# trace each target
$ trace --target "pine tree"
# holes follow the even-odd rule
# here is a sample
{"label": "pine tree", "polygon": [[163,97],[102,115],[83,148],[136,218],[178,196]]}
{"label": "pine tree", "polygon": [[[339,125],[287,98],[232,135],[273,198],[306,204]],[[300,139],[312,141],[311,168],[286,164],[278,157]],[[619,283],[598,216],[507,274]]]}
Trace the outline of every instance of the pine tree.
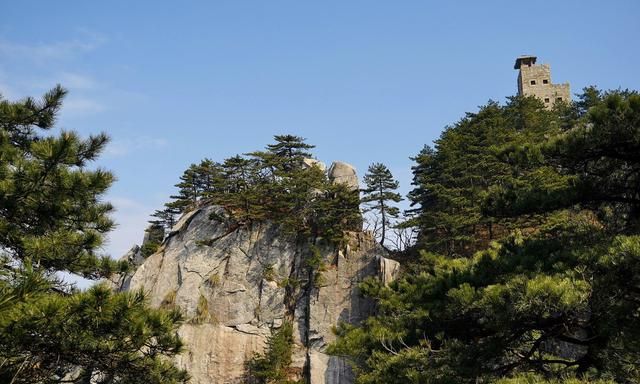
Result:
{"label": "pine tree", "polygon": [[184,173],[179,184],[180,192],[175,201],[165,204],[166,209],[158,211],[152,216],[159,218],[150,222],[165,225],[174,212],[182,213],[187,209],[206,203],[218,205],[225,209],[234,222],[235,228],[255,222],[268,221],[280,225],[284,233],[302,236],[325,237],[337,243],[343,240],[344,231],[361,228],[358,193],[330,183],[325,172],[318,167],[305,165],[304,159],[313,156],[308,150],[315,147],[304,142],[303,138],[291,135],[275,136],[275,143],[266,146],[266,150],[230,157],[219,164],[207,159],[203,160],[199,165],[191,165]]}
{"label": "pine tree", "polygon": [[223,181],[222,178],[222,169],[221,165],[205,157],[195,168],[197,184],[200,191],[199,193],[201,198],[205,199],[210,196],[215,194]]}
{"label": "pine tree", "polygon": [[[573,104],[571,129],[557,130],[552,136],[544,133],[564,126],[566,110],[530,110],[527,106],[538,102],[527,100],[506,109],[505,127],[515,127],[512,138],[493,150],[496,161],[502,161],[509,171],[487,181],[487,185],[470,206],[485,219],[509,220],[514,230],[469,256],[457,257],[422,247],[419,260],[407,266],[408,272],[389,286],[368,280],[361,287],[362,291],[376,299],[378,313],[359,327],[343,326],[331,352],[352,356],[359,370],[357,383],[466,383],[489,382],[518,383],[635,383],[640,375],[640,323],[638,316],[640,297],[640,176],[640,97],[634,92],[617,91],[606,93],[590,92],[589,107]],[[453,158],[440,157],[443,146],[470,145],[469,141],[450,134],[451,143],[441,140],[435,154],[442,161],[457,161]],[[458,168],[457,180],[477,177],[478,168]],[[486,138],[506,132],[498,126],[493,126]],[[430,163],[423,162],[421,172],[429,172]],[[447,179],[439,179],[444,188],[452,188]],[[549,119],[553,124],[546,128],[538,123]]]}
{"label": "pine tree", "polygon": [[275,135],[274,138],[277,143],[267,145],[267,150],[275,155],[283,158],[292,159],[303,157],[310,157],[312,156],[307,150],[315,148],[315,145],[306,144],[304,138],[297,136],[288,134],[286,135]]}
{"label": "pine tree", "polygon": [[366,205],[365,212],[375,211],[380,218],[380,225],[381,231],[380,244],[383,245],[386,238],[386,230],[393,224],[392,219],[398,219],[400,209],[390,204],[400,202],[402,199],[401,195],[396,192],[400,184],[393,177],[390,171],[384,164],[378,163],[370,165],[367,172],[364,177],[366,188],[362,190],[364,195],[361,200]]}
{"label": "pine tree", "polygon": [[161,214],[167,214],[175,212],[183,213],[196,207],[200,201],[210,196],[214,195],[218,188],[223,188],[223,167],[219,164],[205,158],[198,164],[191,164],[183,173],[180,177],[180,182],[175,185],[178,189],[178,194],[170,196],[174,200],[164,205],[169,210],[164,213],[161,211],[155,212]]}
{"label": "pine tree", "polygon": [[419,228],[417,244],[432,251],[453,256],[468,256],[485,247],[492,241],[504,237],[515,224],[510,220],[498,220],[483,215],[481,203],[490,186],[499,183],[508,183],[516,175],[528,172],[524,166],[513,171],[509,165],[515,159],[502,159],[497,156],[498,149],[507,146],[516,147],[525,143],[543,140],[545,136],[559,133],[560,119],[554,112],[546,110],[540,100],[530,97],[512,97],[505,107],[491,101],[476,113],[467,113],[464,118],[445,129],[433,148],[425,147],[413,160],[417,163],[414,167],[413,189],[408,195],[412,208],[406,214],[411,218],[403,225]]}
{"label": "pine tree", "polygon": [[294,342],[293,335],[293,326],[290,321],[285,321],[279,329],[273,330],[267,341],[266,350],[264,356],[255,355],[248,365],[248,375],[249,383],[256,384],[298,384],[288,379],[289,374],[288,369],[292,361],[292,354]]}
{"label": "pine tree", "polygon": [[165,226],[158,222],[154,222],[145,229],[145,235],[144,240],[141,247],[141,253],[143,257],[147,257],[155,253],[160,247],[165,237],[166,232],[165,230]]}
{"label": "pine tree", "polygon": [[105,235],[114,225],[109,216],[112,206],[101,199],[113,179],[112,174],[99,168],[87,168],[88,164],[96,159],[108,140],[103,134],[82,139],[76,133],[63,131],[58,136],[42,136],[41,132],[52,129],[66,91],[59,86],[45,94],[42,102],[29,98],[18,102],[0,101],[0,382],[23,383],[77,382],[168,383],[186,382],[188,376],[165,359],[181,351],[182,345],[175,332],[181,318],[179,313],[149,309],[142,292],[113,294],[106,285],[97,285],[84,292],[76,293],[56,277],[57,272],[69,272],[92,280],[106,277],[115,272],[126,272],[129,265],[98,254]]}
{"label": "pine tree", "polygon": [[198,176],[196,164],[191,164],[183,173],[180,177],[180,182],[174,185],[178,188],[178,194],[169,197],[175,200],[171,202],[171,207],[177,209],[182,213],[188,211],[194,207],[195,207],[198,201],[202,196],[202,188]]}
{"label": "pine tree", "polygon": [[180,214],[180,209],[175,207],[170,203],[166,203],[164,209],[160,210],[156,210],[151,216],[157,219],[150,220],[149,223],[154,224],[160,225],[166,230],[171,230],[177,221],[176,217]]}
{"label": "pine tree", "polygon": [[280,167],[283,171],[289,171],[293,169],[301,167],[303,163],[303,159],[312,157],[312,154],[307,151],[316,147],[305,143],[305,139],[301,137],[287,134],[288,135],[278,135],[274,136],[276,143],[267,145],[267,151],[276,162],[276,166]]}

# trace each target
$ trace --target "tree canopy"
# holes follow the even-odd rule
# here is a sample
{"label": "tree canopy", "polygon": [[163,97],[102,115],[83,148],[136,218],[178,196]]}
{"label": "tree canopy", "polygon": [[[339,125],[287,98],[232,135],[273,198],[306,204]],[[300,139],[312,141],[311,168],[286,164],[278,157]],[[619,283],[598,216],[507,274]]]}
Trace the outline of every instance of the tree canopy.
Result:
{"label": "tree canopy", "polygon": [[97,285],[84,292],[76,292],[57,277],[56,272],[68,272],[92,279],[107,277],[115,272],[127,272],[128,263],[115,261],[99,252],[105,234],[114,226],[109,216],[113,206],[103,201],[103,195],[114,179],[112,174],[102,169],[88,168],[88,164],[96,159],[109,139],[102,134],[83,139],[74,132],[65,131],[46,137],[42,133],[53,129],[66,92],[60,85],[46,93],[41,101],[29,98],[16,102],[0,99],[0,381],[10,383],[52,383],[63,382],[92,383],[173,383],[186,382],[188,375],[163,358],[181,352],[182,344],[175,331],[182,318],[178,312],[150,309],[142,292],[114,293],[106,285]]}
{"label": "tree canopy", "polygon": [[183,212],[196,208],[202,204],[215,204],[225,208],[237,225],[246,225],[260,221],[270,221],[282,226],[285,232],[312,238],[323,238],[329,241],[341,243],[345,229],[353,229],[360,221],[358,192],[351,190],[344,185],[331,183],[324,170],[310,162],[306,164],[305,159],[311,159],[312,154],[308,151],[315,146],[306,143],[303,138],[291,135],[276,135],[274,144],[267,145],[264,151],[257,151],[228,158],[219,163],[206,159],[198,165],[193,164],[185,171],[178,184],[179,192],[172,201],[166,204],[166,209],[156,212],[155,216],[164,224],[171,208]]}
{"label": "tree canopy", "polygon": [[374,211],[379,222],[378,225],[374,226],[374,232],[380,227],[380,244],[384,245],[387,229],[391,227],[394,219],[398,218],[400,214],[399,208],[391,204],[400,202],[402,198],[400,194],[396,192],[400,184],[394,178],[390,170],[384,164],[378,163],[370,165],[367,172],[364,177],[364,182],[367,187],[362,190],[363,196],[360,201],[365,205],[364,211],[369,212]]}
{"label": "tree canopy", "polygon": [[364,292],[377,300],[379,312],[359,327],[341,326],[332,353],[349,356],[359,372],[358,383],[460,383],[497,382],[503,383],[600,382],[636,383],[640,375],[640,321],[637,314],[640,309],[640,235],[638,203],[640,162],[640,95],[627,91],[601,92],[589,87],[576,103],[545,111],[534,98],[512,98],[504,107],[492,102],[447,129],[433,148],[426,148],[417,156],[414,171],[415,188],[410,196],[415,205],[413,222],[422,233],[414,253],[420,255],[400,278],[387,287],[371,280],[361,285]]}

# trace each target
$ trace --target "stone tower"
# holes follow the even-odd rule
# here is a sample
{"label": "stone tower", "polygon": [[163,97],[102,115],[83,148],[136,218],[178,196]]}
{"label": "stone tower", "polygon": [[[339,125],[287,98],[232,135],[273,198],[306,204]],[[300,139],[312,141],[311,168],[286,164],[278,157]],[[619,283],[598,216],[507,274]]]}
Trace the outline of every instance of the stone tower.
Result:
{"label": "stone tower", "polygon": [[514,69],[519,70],[518,81],[518,94],[522,96],[534,96],[542,100],[545,104],[547,108],[551,108],[558,101],[570,102],[570,92],[569,83],[557,84],[553,84],[551,80],[551,72],[549,64],[536,65],[536,56],[525,55],[517,58],[515,64]]}

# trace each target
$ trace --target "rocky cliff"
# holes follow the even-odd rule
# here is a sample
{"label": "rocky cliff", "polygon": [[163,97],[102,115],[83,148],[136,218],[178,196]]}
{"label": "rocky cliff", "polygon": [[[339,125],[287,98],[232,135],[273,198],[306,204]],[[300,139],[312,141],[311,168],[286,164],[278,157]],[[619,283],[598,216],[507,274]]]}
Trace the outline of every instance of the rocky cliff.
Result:
{"label": "rocky cliff", "polygon": [[[376,276],[384,281],[392,279],[398,267],[397,263],[384,257],[385,252],[369,234],[362,232],[348,232],[346,245],[336,247],[320,240],[302,239],[285,233],[277,226],[267,223],[238,226],[217,206],[205,206],[185,214],[168,235],[157,252],[145,259],[141,259],[139,248],[135,248],[126,256],[139,265],[132,276],[124,277],[117,283],[119,289],[144,289],[148,293],[153,306],[178,306],[183,312],[187,320],[179,332],[188,350],[178,358],[178,365],[189,370],[194,383],[243,383],[247,362],[254,354],[264,351],[266,338],[286,321],[293,322],[295,343],[290,377],[315,384],[336,383],[351,383],[353,379],[350,369],[342,359],[325,354],[326,347],[334,338],[332,328],[340,322],[356,323],[366,318],[373,309],[372,303],[359,294],[358,283],[368,276]],[[324,266],[312,275],[307,265],[309,257],[320,257]]]}

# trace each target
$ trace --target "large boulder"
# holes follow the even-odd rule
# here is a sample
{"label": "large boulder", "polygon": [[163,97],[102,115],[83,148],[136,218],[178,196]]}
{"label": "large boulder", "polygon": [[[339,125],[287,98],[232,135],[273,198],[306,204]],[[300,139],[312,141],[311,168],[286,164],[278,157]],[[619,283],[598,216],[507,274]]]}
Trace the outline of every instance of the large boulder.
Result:
{"label": "large boulder", "polygon": [[347,163],[339,161],[334,161],[331,165],[328,171],[328,176],[334,183],[338,183],[347,185],[350,189],[355,190],[359,190],[359,183],[357,175],[356,170],[353,166]]}

